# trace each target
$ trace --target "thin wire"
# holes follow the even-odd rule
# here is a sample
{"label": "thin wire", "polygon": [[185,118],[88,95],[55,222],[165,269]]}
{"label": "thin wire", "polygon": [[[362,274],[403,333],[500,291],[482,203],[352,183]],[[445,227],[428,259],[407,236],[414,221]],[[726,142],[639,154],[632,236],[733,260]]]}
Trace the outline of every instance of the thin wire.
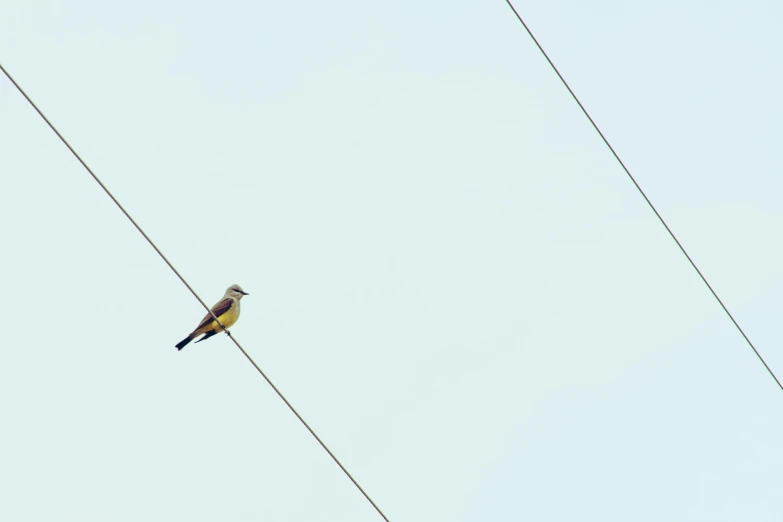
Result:
{"label": "thin wire", "polygon": [[505,0],[540,51],[599,135],[649,206],[702,280],[737,329],[779,387],[783,392],[783,385],[759,352],[707,280],[671,229],[631,173],[583,105],[520,15],[510,0]]}
{"label": "thin wire", "polygon": [[128,219],[193,295],[216,321],[246,358],[250,362],[287,406],[363,495],[385,521],[390,522],[387,517],[337,458],[258,365],[251,357],[194,290],[144,231],[136,222],[68,142],[43,113],[4,67],[0,63],[0,69],[70,151]]}

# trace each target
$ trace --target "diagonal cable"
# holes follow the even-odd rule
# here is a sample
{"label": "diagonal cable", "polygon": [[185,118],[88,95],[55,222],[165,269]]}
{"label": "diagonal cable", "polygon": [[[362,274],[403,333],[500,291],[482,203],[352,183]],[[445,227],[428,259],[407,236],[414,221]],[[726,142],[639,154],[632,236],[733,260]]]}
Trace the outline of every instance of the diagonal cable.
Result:
{"label": "diagonal cable", "polygon": [[581,102],[543,48],[510,0],[506,0],[508,5],[533,41],[582,111],[632,182],[681,251],[727,315],[731,321],[782,391],[783,385],[731,313],[673,232],[614,149]]}
{"label": "diagonal cable", "polygon": [[4,67],[0,63],[0,69],[22,95],[82,165],[128,219],[199,302],[216,321],[242,353],[280,398],[351,481],[384,520],[390,522],[387,517],[315,432],[252,358],[219,320],[211,310],[166,257],[150,238],[125,209],[80,156],[43,113]]}

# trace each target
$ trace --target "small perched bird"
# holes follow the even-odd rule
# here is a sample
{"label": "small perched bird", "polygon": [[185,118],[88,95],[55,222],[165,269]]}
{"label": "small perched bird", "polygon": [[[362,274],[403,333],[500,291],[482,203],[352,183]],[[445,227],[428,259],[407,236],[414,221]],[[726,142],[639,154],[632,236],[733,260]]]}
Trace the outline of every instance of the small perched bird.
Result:
{"label": "small perched bird", "polygon": [[[216,316],[223,325],[227,328],[235,324],[239,317],[240,313],[240,301],[243,296],[249,294],[243,291],[241,287],[235,284],[229,287],[222,299],[211,308],[211,312]],[[198,325],[196,329],[180,342],[176,346],[178,350],[182,350],[187,344],[200,335],[206,334],[196,342],[200,342],[222,331],[220,325],[216,322],[211,314],[207,314]]]}

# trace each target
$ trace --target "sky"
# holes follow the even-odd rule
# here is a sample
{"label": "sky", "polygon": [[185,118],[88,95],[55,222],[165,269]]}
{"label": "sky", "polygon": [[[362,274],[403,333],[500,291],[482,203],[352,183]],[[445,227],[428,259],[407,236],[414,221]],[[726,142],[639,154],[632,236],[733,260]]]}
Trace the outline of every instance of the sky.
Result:
{"label": "sky", "polygon": [[[503,1],[296,2],[34,1],[0,3],[0,60],[205,301],[212,304],[235,282],[249,292],[232,332],[392,521],[686,521],[781,521],[783,395],[626,176]],[[0,520],[29,521],[365,521],[381,519],[224,334],[176,351],[205,311],[7,80],[0,81],[0,290],[6,326],[0,353]],[[779,318],[783,308],[781,170],[783,7],[777,2],[557,0],[515,5],[582,101],[772,369],[783,375]]]}

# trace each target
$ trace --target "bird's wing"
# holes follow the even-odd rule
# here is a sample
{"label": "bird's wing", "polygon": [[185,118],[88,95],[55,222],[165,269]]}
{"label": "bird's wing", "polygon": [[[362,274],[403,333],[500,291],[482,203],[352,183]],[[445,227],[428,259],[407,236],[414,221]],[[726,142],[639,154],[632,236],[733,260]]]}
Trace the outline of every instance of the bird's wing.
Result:
{"label": "bird's wing", "polygon": [[[234,303],[233,299],[229,297],[226,297],[213,306],[211,310],[214,315],[218,317],[222,315],[227,312]],[[207,314],[202,320],[194,331],[199,329],[205,326],[214,320],[212,314]]]}

